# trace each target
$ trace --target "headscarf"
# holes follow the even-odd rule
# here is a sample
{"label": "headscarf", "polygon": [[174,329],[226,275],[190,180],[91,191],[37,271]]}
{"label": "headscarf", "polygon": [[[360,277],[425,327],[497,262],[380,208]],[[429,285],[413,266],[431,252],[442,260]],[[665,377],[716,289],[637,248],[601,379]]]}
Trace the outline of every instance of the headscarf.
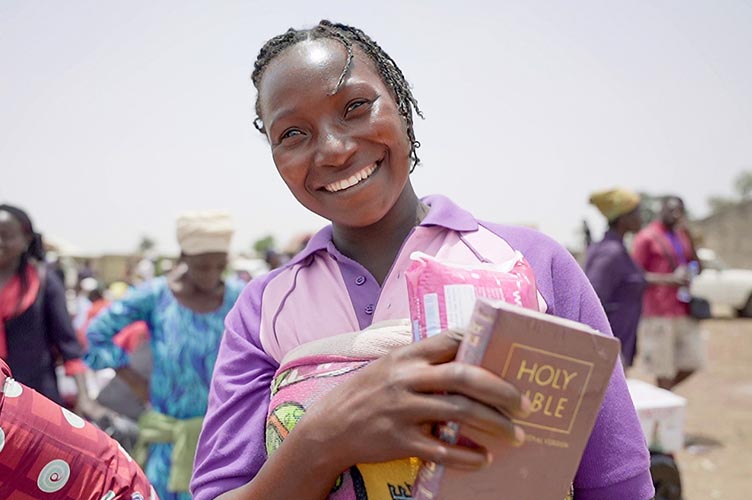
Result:
{"label": "headscarf", "polygon": [[624,189],[611,189],[593,193],[590,197],[589,202],[595,206],[606,218],[610,223],[619,217],[629,213],[639,206],[640,200],[640,196],[634,192]]}
{"label": "headscarf", "polygon": [[228,253],[234,229],[229,213],[220,211],[187,212],[177,219],[177,237],[182,253],[186,255],[195,255],[207,253],[221,252]]}

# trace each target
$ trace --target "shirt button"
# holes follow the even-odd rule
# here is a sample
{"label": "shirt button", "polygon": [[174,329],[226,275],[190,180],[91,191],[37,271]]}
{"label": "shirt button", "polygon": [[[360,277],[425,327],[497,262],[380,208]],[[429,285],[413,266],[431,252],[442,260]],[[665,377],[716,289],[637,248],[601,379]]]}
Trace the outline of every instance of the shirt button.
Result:
{"label": "shirt button", "polygon": [[359,286],[364,284],[366,282],[366,278],[364,276],[360,275],[358,276],[357,276],[355,280],[355,284]]}
{"label": "shirt button", "polygon": [[374,312],[375,308],[374,308],[373,304],[368,304],[370,305],[365,306],[364,311],[367,315],[372,315]]}

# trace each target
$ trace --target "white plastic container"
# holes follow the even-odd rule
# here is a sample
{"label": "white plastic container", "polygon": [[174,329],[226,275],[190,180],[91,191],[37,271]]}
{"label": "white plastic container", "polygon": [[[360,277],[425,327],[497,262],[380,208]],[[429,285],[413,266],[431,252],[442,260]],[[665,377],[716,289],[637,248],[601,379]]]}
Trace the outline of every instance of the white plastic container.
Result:
{"label": "white plastic container", "polygon": [[651,451],[666,453],[672,453],[684,448],[684,422],[686,399],[671,392],[640,380],[628,379],[627,384],[641,424],[648,446]]}

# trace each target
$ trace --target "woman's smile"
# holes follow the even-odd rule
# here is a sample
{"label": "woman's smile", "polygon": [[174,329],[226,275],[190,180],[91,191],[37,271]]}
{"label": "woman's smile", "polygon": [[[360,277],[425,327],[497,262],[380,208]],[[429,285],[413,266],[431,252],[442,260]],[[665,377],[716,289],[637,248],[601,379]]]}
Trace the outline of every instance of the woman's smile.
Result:
{"label": "woman's smile", "polygon": [[373,163],[358,171],[350,177],[330,183],[322,188],[330,193],[338,193],[363,184],[377,171],[382,161],[378,161]]}

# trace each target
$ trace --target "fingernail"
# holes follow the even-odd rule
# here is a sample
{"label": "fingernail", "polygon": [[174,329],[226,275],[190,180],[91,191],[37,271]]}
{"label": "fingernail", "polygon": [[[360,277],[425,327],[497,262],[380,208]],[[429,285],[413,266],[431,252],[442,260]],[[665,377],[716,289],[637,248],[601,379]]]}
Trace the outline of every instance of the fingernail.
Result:
{"label": "fingernail", "polygon": [[521,402],[521,410],[524,414],[525,418],[526,417],[530,414],[532,405],[530,400],[526,395],[522,395]]}
{"label": "fingernail", "polygon": [[515,446],[519,446],[523,444],[525,440],[525,434],[524,430],[520,427],[519,426],[515,426]]}
{"label": "fingernail", "polygon": [[486,451],[486,466],[490,466],[492,464],[494,459],[493,455],[490,451]]}

